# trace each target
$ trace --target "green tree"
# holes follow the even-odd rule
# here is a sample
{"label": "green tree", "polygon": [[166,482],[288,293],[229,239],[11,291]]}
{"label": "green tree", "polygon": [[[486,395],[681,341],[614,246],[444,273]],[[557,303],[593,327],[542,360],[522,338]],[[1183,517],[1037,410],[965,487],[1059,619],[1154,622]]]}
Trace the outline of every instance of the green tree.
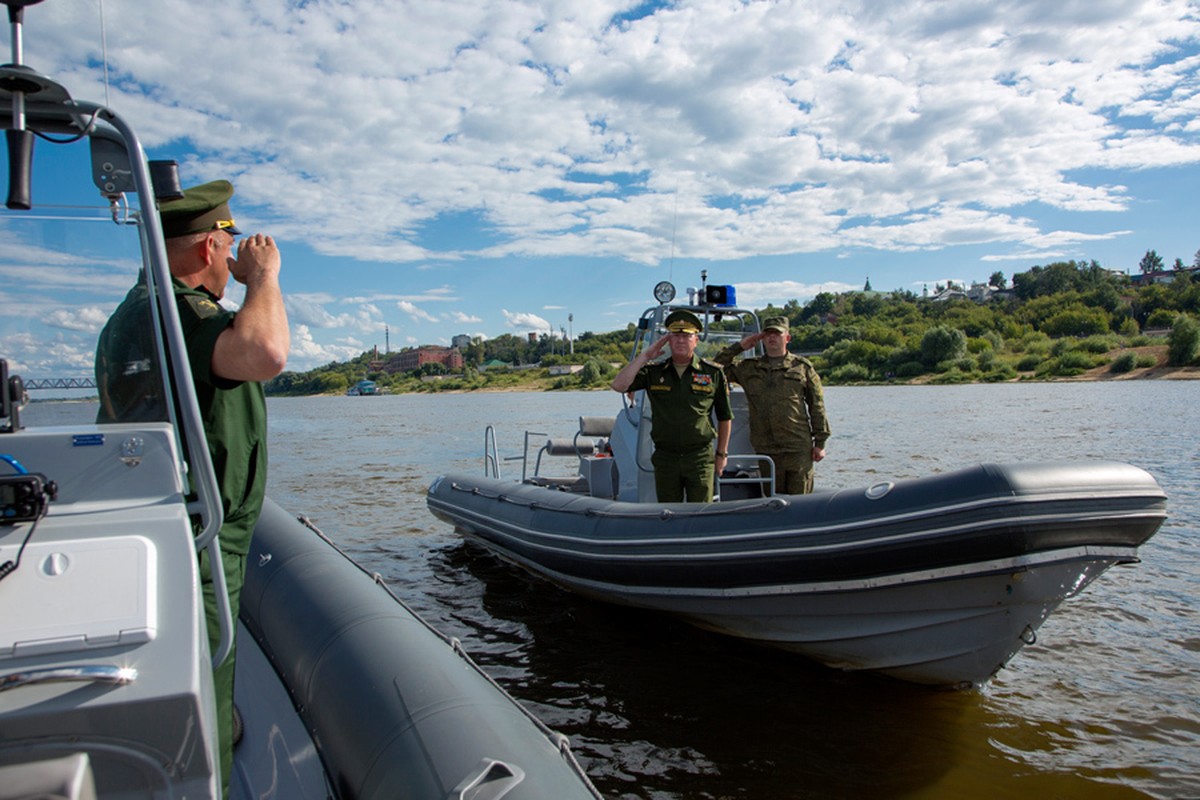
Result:
{"label": "green tree", "polygon": [[315,390],[319,393],[341,393],[347,390],[349,386],[349,382],[344,375],[334,372],[327,372],[317,376]]}
{"label": "green tree", "polygon": [[807,319],[811,317],[826,314],[833,310],[836,300],[836,296],[828,292],[823,292],[816,295],[804,308],[801,319]]}
{"label": "green tree", "polygon": [[1179,366],[1188,365],[1195,361],[1200,351],[1200,326],[1195,319],[1185,315],[1180,315],[1175,321],[1168,339],[1168,364]]}
{"label": "green tree", "polygon": [[930,367],[946,361],[958,360],[966,354],[967,344],[967,335],[961,330],[940,325],[931,328],[922,336],[920,347],[922,360]]}
{"label": "green tree", "polygon": [[1066,336],[1081,337],[1102,334],[1109,330],[1109,316],[1101,309],[1077,307],[1059,312],[1042,324],[1041,330],[1051,336],[1058,337]]}
{"label": "green tree", "polygon": [[992,273],[989,279],[988,285],[998,289],[1004,289],[1007,283],[1006,279],[1002,271],[997,271]]}
{"label": "green tree", "polygon": [[1149,273],[1161,271],[1163,267],[1163,258],[1157,254],[1155,250],[1151,249],[1146,252],[1139,264],[1139,268],[1142,273]]}

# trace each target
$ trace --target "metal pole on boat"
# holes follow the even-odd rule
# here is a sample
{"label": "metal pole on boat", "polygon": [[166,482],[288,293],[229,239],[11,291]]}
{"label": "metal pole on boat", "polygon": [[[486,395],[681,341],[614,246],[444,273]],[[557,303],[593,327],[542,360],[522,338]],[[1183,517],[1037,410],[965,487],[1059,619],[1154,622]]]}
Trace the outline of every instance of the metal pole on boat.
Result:
{"label": "metal pole on boat", "polygon": [[[25,129],[25,96],[27,91],[38,88],[34,82],[11,76],[4,82],[12,97],[12,125],[6,132],[9,161],[9,186],[6,204],[9,209],[29,210],[32,206],[31,199],[31,176],[33,145],[33,133]],[[11,29],[12,67],[19,68],[23,66],[23,51],[22,32],[24,7],[38,3],[42,0],[3,0],[7,6]]]}

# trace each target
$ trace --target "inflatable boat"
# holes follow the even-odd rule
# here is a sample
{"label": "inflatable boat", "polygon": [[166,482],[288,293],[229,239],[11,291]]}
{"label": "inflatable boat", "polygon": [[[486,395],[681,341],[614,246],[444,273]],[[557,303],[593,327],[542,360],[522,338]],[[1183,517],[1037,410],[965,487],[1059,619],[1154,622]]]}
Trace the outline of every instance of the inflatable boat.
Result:
{"label": "inflatable boat", "polygon": [[[117,113],[101,105],[72,99],[65,87],[21,63],[21,32],[29,0],[4,0],[12,25],[13,63],[0,67],[0,118],[8,138],[10,184],[2,228],[8,256],[30,258],[32,282],[55,284],[61,319],[84,319],[95,308],[93,290],[75,272],[126,265],[120,280],[134,281],[139,263],[150,306],[146,368],[161,377],[162,415],[137,422],[32,426],[24,377],[51,382],[28,369],[38,352],[79,352],[88,365],[96,344],[77,326],[75,340],[39,328],[50,311],[6,314],[0,322],[0,342],[20,353],[0,353],[0,681],[0,798],[220,798],[227,779],[232,798],[528,798],[599,798],[562,736],[549,730],[477,667],[457,642],[440,634],[317,531],[267,500],[253,537],[240,609],[219,608],[220,645],[210,653],[198,551],[217,556],[222,513],[172,292],[150,166],[135,133]],[[227,657],[236,641],[235,705],[241,725],[231,776],[220,774],[212,669]],[[220,558],[210,558],[215,586],[225,587]],[[65,180],[73,164],[81,181]],[[31,158],[36,134],[40,160]]]}
{"label": "inflatable boat", "polygon": [[[556,584],[593,598],[677,615],[703,628],[799,653],[838,669],[874,671],[921,684],[968,686],[984,683],[1030,641],[1051,612],[1114,565],[1137,562],[1137,550],[1164,522],[1166,497],[1153,477],[1138,467],[1116,462],[985,464],[926,478],[878,482],[860,488],[804,495],[775,493],[768,460],[750,450],[745,394],[731,393],[735,414],[728,467],[718,479],[715,503],[657,503],[654,492],[650,408],[640,391],[613,417],[581,417],[573,437],[549,438],[534,452],[542,434],[526,434],[523,454],[500,458],[494,428],[485,431],[484,474],[446,474],[434,480],[427,493],[429,511],[469,539]],[[636,348],[661,336],[663,319],[681,307],[703,319],[702,345],[712,348],[758,330],[755,312],[703,301],[712,294],[703,287],[684,304],[670,304],[674,291],[656,286],[657,305],[645,311],[638,325]],[[521,461],[521,479],[500,478],[504,461]],[[569,474],[550,474],[556,455],[568,458]]]}

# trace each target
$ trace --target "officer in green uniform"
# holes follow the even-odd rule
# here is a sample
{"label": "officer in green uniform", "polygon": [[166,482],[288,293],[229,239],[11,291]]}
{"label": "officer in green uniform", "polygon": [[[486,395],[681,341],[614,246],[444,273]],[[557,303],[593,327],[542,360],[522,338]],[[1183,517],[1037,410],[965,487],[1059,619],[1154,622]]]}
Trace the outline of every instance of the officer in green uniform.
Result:
{"label": "officer in green uniform", "polygon": [[[267,477],[267,441],[265,400],[261,382],[281,373],[286,363],[290,336],[279,284],[280,254],[271,237],[261,234],[241,238],[228,206],[234,188],[228,181],[216,181],[186,190],[183,198],[161,204],[160,214],[175,297],[210,454],[218,482],[224,514],[219,540],[231,608],[236,619],[250,538],[262,507]],[[100,422],[165,418],[161,376],[157,373],[145,327],[149,321],[146,289],[135,286],[108,322],[99,340],[96,362],[97,383],[101,397]],[[233,699],[234,653],[215,672],[222,773],[227,793],[234,745]],[[219,637],[215,597],[205,550],[200,565],[210,644],[215,649]],[[236,313],[219,305],[230,277],[246,286],[245,299]]]}
{"label": "officer in green uniform", "polygon": [[[825,442],[831,434],[824,406],[822,385],[817,371],[808,359],[789,353],[790,327],[786,316],[766,319],[762,332],[748,336],[724,349],[714,359],[725,367],[728,378],[742,385],[748,400],[751,443],[757,453],[769,456],[776,465],[776,489],[791,494],[812,492],[814,464],[825,457]],[[764,347],[765,356],[734,361],[739,353],[752,348],[761,341]]]}
{"label": "officer in green uniform", "polygon": [[[728,387],[720,365],[694,355],[701,324],[696,315],[680,309],[669,315],[663,323],[669,332],[635,356],[618,374],[612,383],[612,389],[622,392],[644,389],[650,401],[653,421],[651,436],[655,449],[652,459],[658,501],[664,502],[711,502],[714,473],[724,469],[733,416],[729,400]],[[650,362],[669,344],[671,357],[655,364]],[[715,430],[711,418],[714,412],[718,421]],[[717,443],[715,455],[713,449],[714,437]]]}

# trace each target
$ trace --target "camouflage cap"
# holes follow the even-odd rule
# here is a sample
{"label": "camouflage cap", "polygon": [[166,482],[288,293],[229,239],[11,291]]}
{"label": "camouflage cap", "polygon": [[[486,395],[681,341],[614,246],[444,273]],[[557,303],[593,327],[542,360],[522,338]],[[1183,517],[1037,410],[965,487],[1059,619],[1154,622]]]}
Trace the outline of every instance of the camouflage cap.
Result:
{"label": "camouflage cap", "polygon": [[768,318],[764,321],[763,328],[764,332],[774,331],[783,334],[790,334],[790,324],[787,317],[781,316]]}
{"label": "camouflage cap", "polygon": [[666,317],[664,324],[668,331],[675,333],[699,333],[702,328],[701,320],[694,314],[685,310],[676,310]]}
{"label": "camouflage cap", "polygon": [[164,237],[171,238],[215,230],[225,230],[235,236],[242,234],[235,225],[228,203],[234,192],[232,184],[226,180],[217,180],[184,190],[183,198],[162,203],[159,208]]}

